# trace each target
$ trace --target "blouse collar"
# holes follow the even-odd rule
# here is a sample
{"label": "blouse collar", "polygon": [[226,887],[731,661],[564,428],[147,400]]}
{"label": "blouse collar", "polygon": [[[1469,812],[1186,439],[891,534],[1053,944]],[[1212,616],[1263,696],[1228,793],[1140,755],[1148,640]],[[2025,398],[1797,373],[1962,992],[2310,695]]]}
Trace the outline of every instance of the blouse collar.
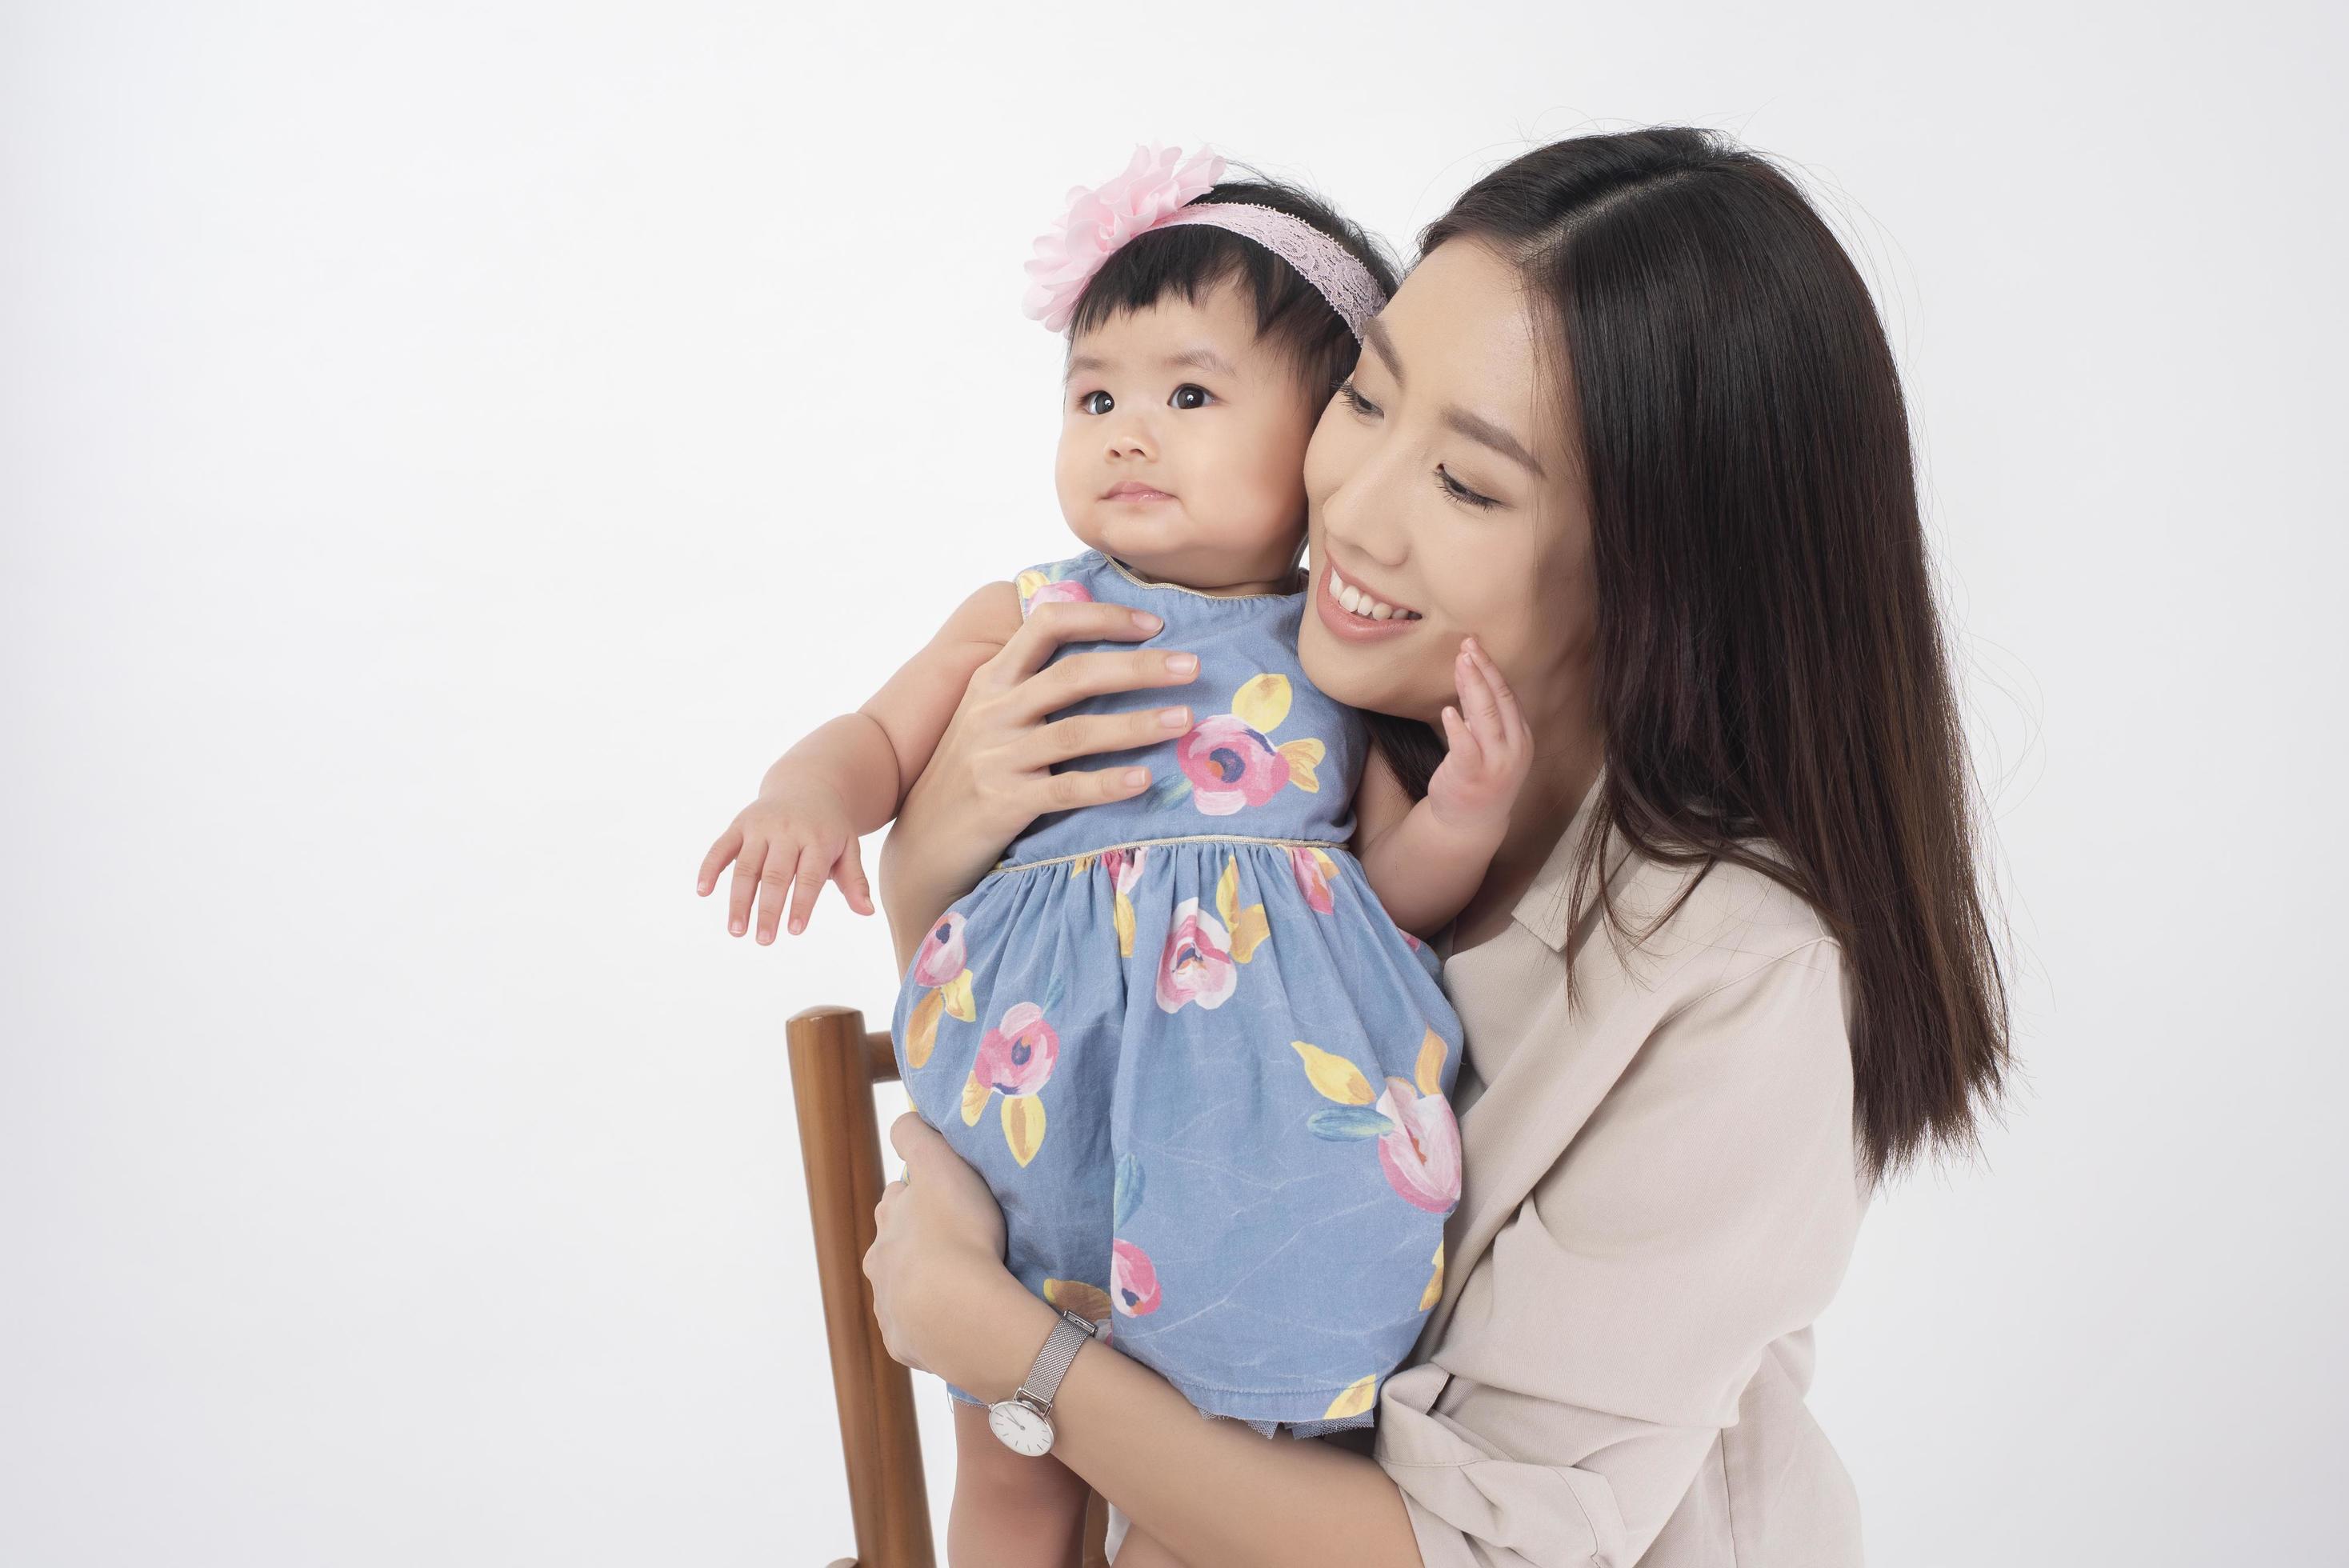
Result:
{"label": "blouse collar", "polygon": [[1565,954],[1569,937],[1569,921],[1575,906],[1572,887],[1587,834],[1593,830],[1606,775],[1603,765],[1534,880],[1512,909],[1512,918],[1539,938],[1555,952]]}

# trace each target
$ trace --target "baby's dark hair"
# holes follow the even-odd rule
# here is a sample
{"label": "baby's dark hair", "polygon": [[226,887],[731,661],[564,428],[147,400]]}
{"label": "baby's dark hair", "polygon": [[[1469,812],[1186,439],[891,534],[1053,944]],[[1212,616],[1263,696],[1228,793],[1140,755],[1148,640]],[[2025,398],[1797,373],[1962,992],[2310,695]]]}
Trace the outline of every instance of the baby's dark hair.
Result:
{"label": "baby's dark hair", "polygon": [[[1257,338],[1288,354],[1306,391],[1318,404],[1328,399],[1353,369],[1360,349],[1352,332],[1317,290],[1284,261],[1253,241],[1211,224],[1189,223],[1145,232],[1113,253],[1092,278],[1077,304],[1071,324],[1071,340],[1120,314],[1149,308],[1172,293],[1191,303],[1223,282],[1234,282],[1253,305]],[[1328,235],[1364,265],[1384,292],[1392,295],[1399,282],[1396,269],[1375,241],[1319,197],[1297,186],[1260,179],[1217,183],[1192,203],[1243,203],[1270,208],[1300,220]]]}

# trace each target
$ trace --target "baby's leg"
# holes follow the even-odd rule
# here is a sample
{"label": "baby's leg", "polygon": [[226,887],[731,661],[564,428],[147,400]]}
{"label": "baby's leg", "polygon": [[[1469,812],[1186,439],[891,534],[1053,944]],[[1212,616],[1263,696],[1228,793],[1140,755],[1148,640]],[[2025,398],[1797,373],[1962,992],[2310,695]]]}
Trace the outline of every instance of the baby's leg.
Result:
{"label": "baby's leg", "polygon": [[957,1400],[954,1403],[957,1467],[947,1542],[948,1568],[1081,1568],[1086,1487],[1082,1480],[1049,1454],[1035,1459],[1012,1451],[990,1432],[985,1408]]}

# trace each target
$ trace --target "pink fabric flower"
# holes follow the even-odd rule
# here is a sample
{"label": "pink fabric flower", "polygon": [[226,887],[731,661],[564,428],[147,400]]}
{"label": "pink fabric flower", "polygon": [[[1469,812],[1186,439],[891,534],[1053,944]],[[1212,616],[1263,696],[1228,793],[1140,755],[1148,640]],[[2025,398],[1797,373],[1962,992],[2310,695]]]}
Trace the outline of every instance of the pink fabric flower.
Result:
{"label": "pink fabric flower", "polygon": [[1160,1288],[1151,1259],[1139,1247],[1122,1240],[1112,1240],[1112,1295],[1116,1311],[1128,1315],[1144,1315],[1155,1310],[1161,1303]]}
{"label": "pink fabric flower", "polygon": [[918,985],[933,988],[945,986],[966,969],[966,916],[959,913],[948,913],[931,930],[922,944],[912,969]]}
{"label": "pink fabric flower", "polygon": [[1200,909],[1196,899],[1186,899],[1175,907],[1157,974],[1155,994],[1161,1009],[1171,1014],[1187,1003],[1195,1003],[1204,1009],[1216,1009],[1233,994],[1237,981],[1237,966],[1231,956],[1229,934],[1218,920]]}
{"label": "pink fabric flower", "polygon": [[1409,1079],[1389,1077],[1374,1109],[1395,1124],[1394,1130],[1380,1135],[1379,1152],[1381,1167],[1393,1190],[1412,1204],[1433,1212],[1444,1212],[1457,1202],[1462,1182],[1462,1153],[1457,1123],[1444,1096],[1420,1094]]}
{"label": "pink fabric flower", "polygon": [[1030,281],[1023,301],[1023,312],[1055,332],[1065,331],[1087,284],[1109,255],[1140,233],[1211,189],[1223,177],[1225,160],[1205,150],[1184,161],[1181,148],[1138,148],[1123,173],[1095,189],[1074,188],[1068,193],[1069,209],[1054,229],[1035,240],[1032,258],[1024,265]]}
{"label": "pink fabric flower", "polygon": [[1194,787],[1195,806],[1205,815],[1227,815],[1267,801],[1289,781],[1289,762],[1265,736],[1231,714],[1210,717],[1193,727],[1177,743],[1177,762]]}
{"label": "pink fabric flower", "polygon": [[1092,602],[1092,595],[1083,583],[1072,580],[1049,581],[1037,588],[1026,600],[1026,611],[1031,613],[1037,605],[1056,602]]}
{"label": "pink fabric flower", "polygon": [[979,1047],[974,1065],[974,1075],[979,1082],[1008,1096],[1034,1094],[1043,1087],[1056,1064],[1059,1049],[1058,1037],[1035,1004],[1020,1002],[1006,1011],[998,1027],[988,1031]]}
{"label": "pink fabric flower", "polygon": [[1306,846],[1291,846],[1289,853],[1295,879],[1309,907],[1319,913],[1333,913],[1334,903],[1328,875],[1322,865],[1322,852]]}

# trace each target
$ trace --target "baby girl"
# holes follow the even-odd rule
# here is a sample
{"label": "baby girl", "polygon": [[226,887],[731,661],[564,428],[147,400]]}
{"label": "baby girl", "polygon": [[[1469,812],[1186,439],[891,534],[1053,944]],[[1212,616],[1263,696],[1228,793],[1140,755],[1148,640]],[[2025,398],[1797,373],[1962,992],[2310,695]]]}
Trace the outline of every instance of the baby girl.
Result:
{"label": "baby girl", "polygon": [[[1077,1495],[1050,1456],[1050,1394],[1073,1355],[1095,1339],[1156,1369],[1205,1414],[1298,1437],[1370,1423],[1381,1378],[1404,1358],[1441,1287],[1443,1227],[1460,1193],[1460,1141],[1448,1100],[1462,1040],[1425,944],[1462,906],[1499,842],[1531,755],[1522,727],[1444,714],[1447,754],[1417,801],[1371,743],[1365,717],[1317,691],[1299,666],[1298,631],[1308,611],[1370,622],[1402,613],[1334,583],[1329,605],[1309,606],[1303,574],[1306,444],[1353,368],[1364,326],[1393,286],[1391,269],[1361,233],[1313,197],[1278,183],[1220,181],[1222,159],[1142,150],[1120,179],[1082,191],[1030,263],[1029,313],[1070,337],[1056,482],[1064,519],[1084,550],[987,587],[857,715],[824,727],[788,754],[714,855],[829,877],[866,908],[854,838],[893,817],[976,668],[1041,606],[1067,599],[1120,602],[1159,618],[1158,645],[1197,652],[1198,668],[1160,744],[1104,758],[1151,769],[1141,794],[1034,820],[988,876],[936,920],[904,982],[892,1027],[902,1077],[916,1107],[988,1181],[1004,1212],[1009,1267],[1064,1316],[1020,1397],[987,1408],[958,1388],[954,1542],[989,1561],[1015,1561],[1022,1542],[1069,1539],[1033,1512]],[[1457,664],[1464,693],[1507,695],[1472,641]],[[1126,712],[1165,697],[1152,690],[1082,699],[1064,713]]]}

